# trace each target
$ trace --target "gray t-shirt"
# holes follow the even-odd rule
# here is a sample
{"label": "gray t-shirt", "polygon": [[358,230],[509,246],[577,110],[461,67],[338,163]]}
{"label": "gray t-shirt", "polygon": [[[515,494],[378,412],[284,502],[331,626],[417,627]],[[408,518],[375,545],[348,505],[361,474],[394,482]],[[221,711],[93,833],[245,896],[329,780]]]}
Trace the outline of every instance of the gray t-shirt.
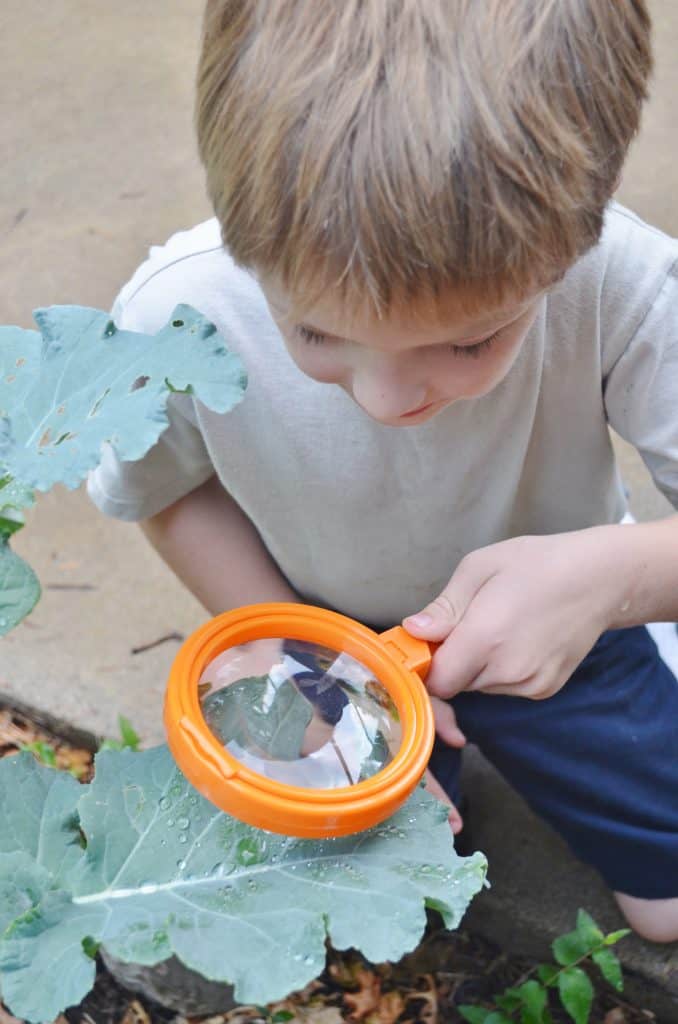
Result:
{"label": "gray t-shirt", "polygon": [[214,414],[187,396],[172,396],[170,427],[142,461],[120,463],[109,448],[87,484],[93,501],[107,514],[132,521],[154,515],[215,474],[257,528],[275,562],[300,596],[377,626],[387,626],[420,609],[442,589],[465,553],[512,536],[567,531],[621,520],[626,507],[607,424],[639,450],[658,487],[678,509],[678,243],[614,203],[608,210],[603,238],[544,299],[518,357],[505,379],[484,398],[457,401],[424,425],[388,428],[371,420],[338,386],[318,383],[304,376],[290,359],[255,278],[235,265],[221,246],[217,222],[210,220],[154,249],[118,297],[112,314],[120,327],[153,333],[165,324],[177,302],[188,302],[212,320],[248,368],[250,383],[243,402],[228,415]]}

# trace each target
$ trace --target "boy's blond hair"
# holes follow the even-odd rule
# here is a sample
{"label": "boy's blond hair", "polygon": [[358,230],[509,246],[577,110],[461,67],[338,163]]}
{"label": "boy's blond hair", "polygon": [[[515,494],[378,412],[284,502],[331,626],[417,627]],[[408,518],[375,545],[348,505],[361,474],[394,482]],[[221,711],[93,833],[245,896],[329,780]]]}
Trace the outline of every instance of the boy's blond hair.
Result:
{"label": "boy's blond hair", "polygon": [[604,207],[617,182],[629,142],[637,130],[651,64],[649,15],[641,0],[208,0],[198,77],[197,120],[200,151],[225,245],[239,264],[276,277],[300,305],[328,285],[338,285],[343,300],[358,303],[369,299],[380,313],[396,300],[436,296],[453,289],[471,302],[490,303],[553,281],[600,237]]}

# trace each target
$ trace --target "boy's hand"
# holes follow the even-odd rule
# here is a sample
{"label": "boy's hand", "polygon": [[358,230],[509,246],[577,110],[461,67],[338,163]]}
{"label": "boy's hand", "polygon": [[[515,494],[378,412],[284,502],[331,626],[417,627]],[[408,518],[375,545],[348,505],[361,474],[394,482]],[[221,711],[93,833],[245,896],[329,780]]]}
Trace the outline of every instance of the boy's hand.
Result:
{"label": "boy's hand", "polygon": [[463,825],[463,821],[458,811],[443,788],[428,768],[425,775],[425,787],[428,792],[442,802],[449,806],[448,820],[451,828],[454,834],[458,834],[462,829]]}
{"label": "boy's hand", "polygon": [[[436,733],[444,742],[453,747],[460,748],[465,745],[466,739],[456,722],[456,716],[451,705],[436,697],[432,696],[431,701],[435,722]],[[457,834],[462,830],[463,822],[461,815],[443,788],[433,775],[430,770],[426,770],[425,783],[427,791],[443,802],[449,805],[448,820],[453,833]]]}
{"label": "boy's hand", "polygon": [[556,694],[613,619],[616,608],[622,599],[618,552],[619,532],[630,527],[614,526],[588,529],[566,534],[519,537],[482,548],[464,558],[442,594],[417,615],[403,619],[403,626],[416,637],[443,642],[435,654],[426,683],[430,693],[447,699],[463,689],[539,699]]}

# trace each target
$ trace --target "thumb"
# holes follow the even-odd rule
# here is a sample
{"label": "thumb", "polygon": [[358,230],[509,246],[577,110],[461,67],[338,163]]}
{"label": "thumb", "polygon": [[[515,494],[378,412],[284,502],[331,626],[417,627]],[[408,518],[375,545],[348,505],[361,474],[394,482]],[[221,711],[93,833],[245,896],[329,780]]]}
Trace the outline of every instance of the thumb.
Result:
{"label": "thumb", "polygon": [[477,564],[465,558],[459,565],[442,593],[431,602],[421,611],[402,620],[403,627],[414,636],[431,641],[443,641],[461,620],[474,597],[485,581],[486,573],[480,571]]}

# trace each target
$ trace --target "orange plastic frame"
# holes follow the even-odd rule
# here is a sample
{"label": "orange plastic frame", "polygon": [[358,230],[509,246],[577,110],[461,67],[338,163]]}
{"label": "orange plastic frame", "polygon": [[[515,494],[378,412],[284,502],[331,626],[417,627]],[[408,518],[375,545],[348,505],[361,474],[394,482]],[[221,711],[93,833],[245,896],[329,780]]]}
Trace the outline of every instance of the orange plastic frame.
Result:
{"label": "orange plastic frame", "polygon": [[[348,617],[313,606],[289,603],[249,605],[217,616],[195,631],[182,645],[171,668],[165,699],[164,720],[170,750],[185,776],[212,803],[248,824],[278,833],[311,838],[338,836],[361,831],[391,816],[415,788],[425,771],[434,740],[434,720],[429,698],[421,681],[430,666],[432,646],[397,627],[380,635]],[[348,654],[362,662],[385,687],[397,706],[402,730],[401,747],[391,763],[370,778],[350,787],[314,790],[277,782],[248,769],[226,750],[203,718],[197,686],[206,665],[228,648],[254,640],[278,637],[314,642]]]}

